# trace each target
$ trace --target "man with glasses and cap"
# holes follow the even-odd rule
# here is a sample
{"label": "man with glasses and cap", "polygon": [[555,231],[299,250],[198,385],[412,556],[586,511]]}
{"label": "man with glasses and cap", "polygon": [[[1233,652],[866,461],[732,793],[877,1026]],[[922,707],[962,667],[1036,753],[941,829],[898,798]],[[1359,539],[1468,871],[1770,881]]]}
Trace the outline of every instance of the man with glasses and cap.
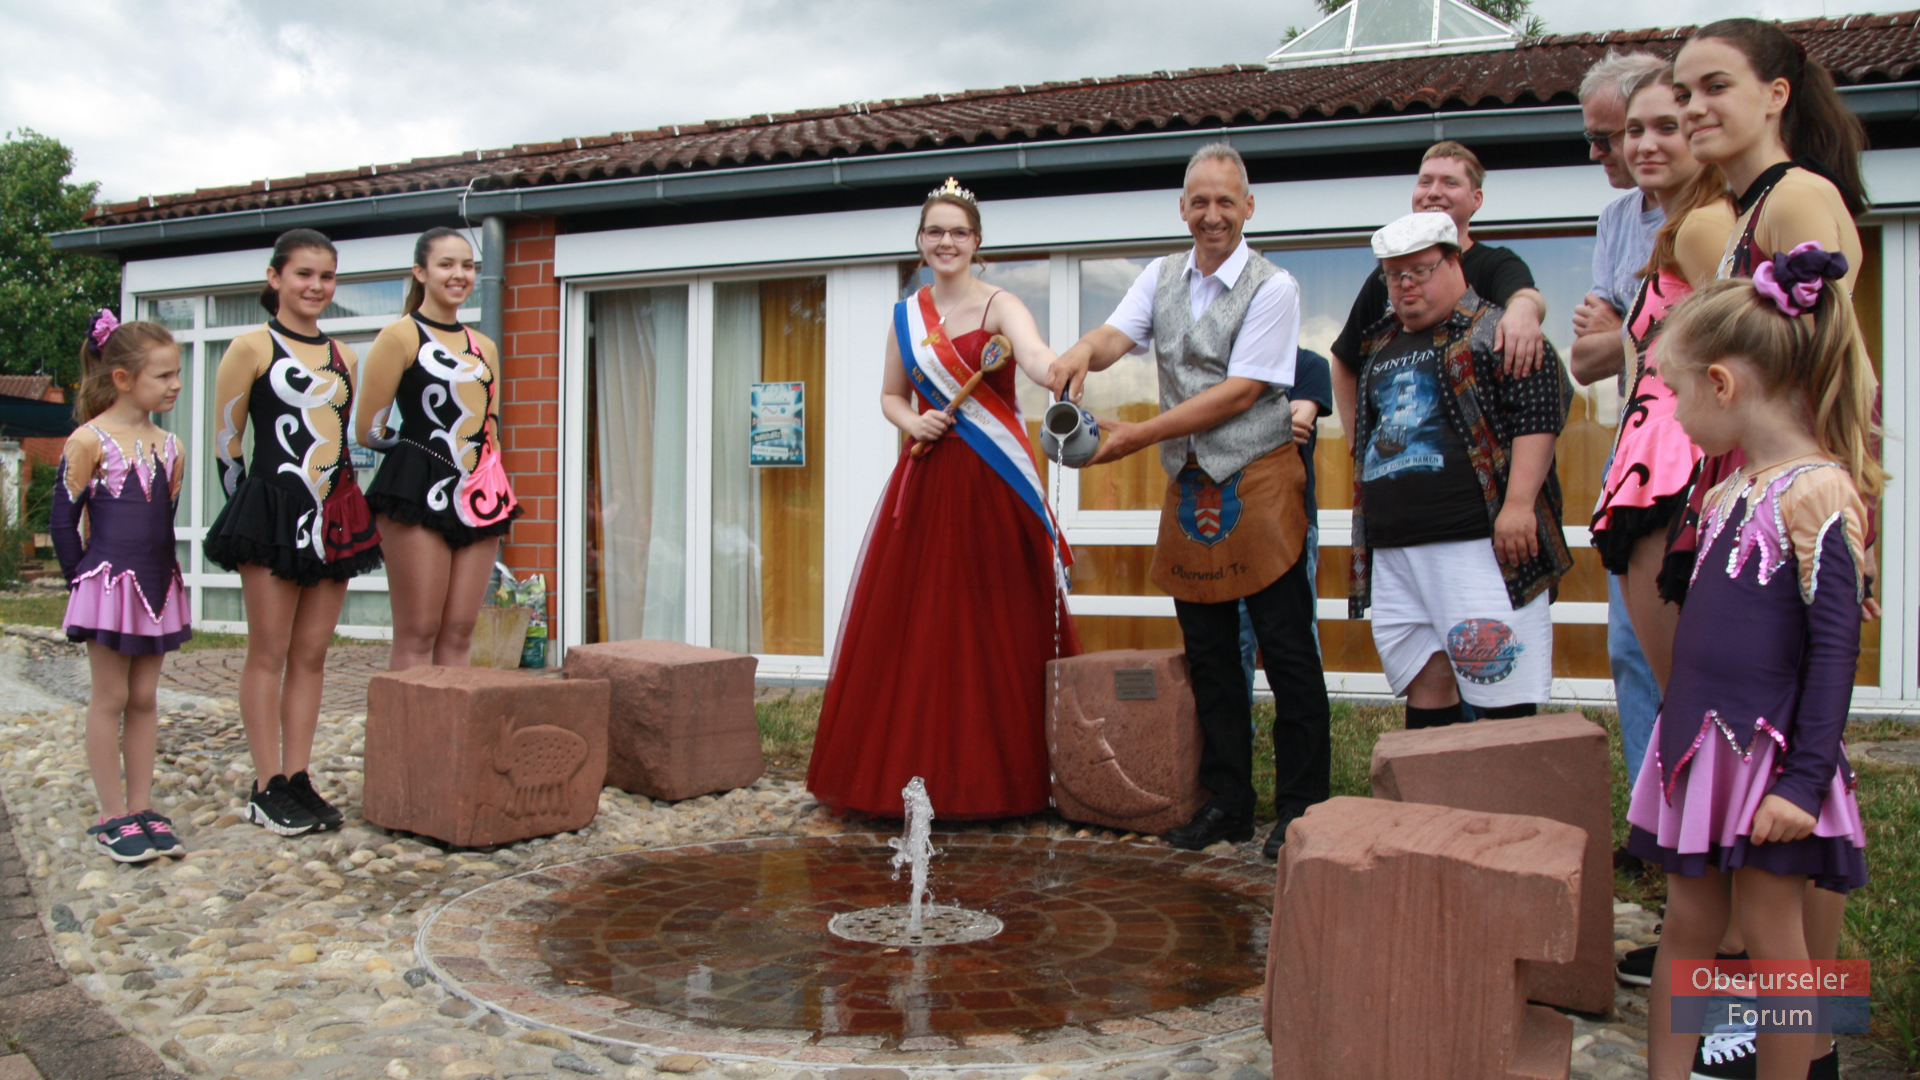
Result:
{"label": "man with glasses and cap", "polygon": [[1561,496],[1554,470],[1555,443],[1566,417],[1572,390],[1550,343],[1540,364],[1524,375],[1511,371],[1495,339],[1503,309],[1483,299],[1467,284],[1456,225],[1446,213],[1409,214],[1375,233],[1371,243],[1392,301],[1392,312],[1366,329],[1342,418],[1354,453],[1350,618],[1371,616],[1374,642],[1395,695],[1406,695],[1408,728],[1438,726],[1463,720],[1462,697],[1488,718],[1530,716],[1549,695],[1552,673],[1552,632],[1548,594],[1573,563],[1561,532]]}

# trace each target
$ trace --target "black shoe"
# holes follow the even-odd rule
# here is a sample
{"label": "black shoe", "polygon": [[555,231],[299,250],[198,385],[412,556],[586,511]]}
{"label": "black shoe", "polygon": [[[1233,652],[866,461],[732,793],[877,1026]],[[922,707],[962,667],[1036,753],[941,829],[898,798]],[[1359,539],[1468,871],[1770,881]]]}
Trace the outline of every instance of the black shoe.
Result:
{"label": "black shoe", "polygon": [[1175,828],[1164,834],[1164,839],[1173,846],[1188,850],[1200,850],[1220,841],[1244,842],[1252,839],[1254,832],[1251,815],[1234,815],[1210,803],[1202,808],[1187,824]]}
{"label": "black shoe", "polygon": [[[1651,984],[1657,945],[1650,945],[1634,949],[1623,955],[1615,964],[1616,979],[1624,985],[1647,986]],[[1716,953],[1716,959],[1723,961],[1749,959],[1745,951],[1735,954]]]}
{"label": "black shoe", "polygon": [[1285,842],[1288,826],[1305,812],[1306,806],[1291,806],[1281,812],[1274,827],[1269,833],[1265,842],[1262,853],[1265,858],[1277,861]]}
{"label": "black shoe", "polygon": [[253,792],[247,807],[248,819],[278,835],[291,837],[302,835],[313,830],[318,823],[314,816],[304,808],[291,792],[287,778],[277,774],[269,780],[265,788]]}
{"label": "black shoe", "polygon": [[287,787],[294,800],[316,820],[316,830],[336,829],[343,823],[344,815],[324,799],[313,786],[307,771],[303,770],[289,776]]}
{"label": "black shoe", "polygon": [[1703,1036],[1697,1049],[1689,1075],[1689,1080],[1754,1080],[1757,1074],[1757,1050],[1754,1031],[1751,1027],[1722,1026],[1721,1030]]}
{"label": "black shoe", "polygon": [[1839,1080],[1839,1061],[1837,1044],[1830,1044],[1830,1049],[1826,1054],[1811,1061],[1808,1074],[1809,1080]]}
{"label": "black shoe", "polygon": [[1646,863],[1623,847],[1618,847],[1613,851],[1612,860],[1614,870],[1631,878],[1637,879],[1646,876]]}

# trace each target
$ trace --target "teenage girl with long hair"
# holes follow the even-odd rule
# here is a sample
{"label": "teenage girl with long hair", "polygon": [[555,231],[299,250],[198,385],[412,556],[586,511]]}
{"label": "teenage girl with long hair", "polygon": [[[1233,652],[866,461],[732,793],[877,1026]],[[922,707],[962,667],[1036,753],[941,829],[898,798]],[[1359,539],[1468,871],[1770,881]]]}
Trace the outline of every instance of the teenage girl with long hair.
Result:
{"label": "teenage girl with long hair", "polygon": [[361,370],[361,405],[355,428],[357,442],[384,452],[384,460],[367,491],[388,563],[394,634],[389,667],[397,671],[421,665],[466,666],[483,596],[502,538],[521,511],[499,461],[500,363],[495,342],[458,322],[458,311],[475,287],[476,267],[472,246],[457,230],[441,227],[425,231],[417,240],[404,317],[384,329],[369,349]]}
{"label": "teenage girl with long hair", "polygon": [[[344,818],[314,787],[309,774],[328,648],[351,578],[381,565],[380,540],[353,471],[345,440],[353,403],[353,351],[322,333],[318,324],[336,289],[337,253],[329,239],[314,230],[294,229],[277,238],[260,299],[270,319],[231,341],[215,373],[215,448],[227,501],[208,531],[205,548],[210,561],[240,574],[248,629],[247,655],[240,685],[241,713],[257,775],[247,804],[249,819],[281,836],[337,827]],[[252,455],[243,463],[243,436],[252,425]]]}

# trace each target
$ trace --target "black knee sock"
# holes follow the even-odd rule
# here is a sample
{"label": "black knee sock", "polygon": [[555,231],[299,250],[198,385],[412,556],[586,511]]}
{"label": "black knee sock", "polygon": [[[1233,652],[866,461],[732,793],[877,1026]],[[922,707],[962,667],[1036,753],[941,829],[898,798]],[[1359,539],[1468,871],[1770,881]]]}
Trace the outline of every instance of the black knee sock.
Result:
{"label": "black knee sock", "polygon": [[1457,702],[1451,705],[1439,708],[1421,708],[1408,705],[1406,709],[1406,728],[1410,730],[1448,725],[1461,722],[1464,718],[1460,704]]}
{"label": "black knee sock", "polygon": [[1533,703],[1519,704],[1481,710],[1482,715],[1489,719],[1500,719],[1519,718],[1537,715],[1537,705]]}

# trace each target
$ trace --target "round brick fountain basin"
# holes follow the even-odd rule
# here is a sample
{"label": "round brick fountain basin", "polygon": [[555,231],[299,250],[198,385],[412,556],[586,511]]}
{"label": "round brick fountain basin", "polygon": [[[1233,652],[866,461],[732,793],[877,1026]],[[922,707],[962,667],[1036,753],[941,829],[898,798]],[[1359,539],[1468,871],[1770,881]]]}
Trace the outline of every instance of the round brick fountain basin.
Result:
{"label": "round brick fountain basin", "polygon": [[793,1063],[950,1067],[1152,1056],[1257,1031],[1274,876],[1271,866],[1147,845],[982,833],[937,834],[931,902],[991,914],[1004,928],[989,939],[933,946],[891,947],[845,939],[827,929],[834,916],[899,903],[907,885],[893,879],[884,838],[869,834],[755,839],[628,853],[546,868],[486,885],[436,911],[419,932],[421,961],[455,992],[516,1020],[559,1028],[582,1038],[673,1051],[753,1057]]}

